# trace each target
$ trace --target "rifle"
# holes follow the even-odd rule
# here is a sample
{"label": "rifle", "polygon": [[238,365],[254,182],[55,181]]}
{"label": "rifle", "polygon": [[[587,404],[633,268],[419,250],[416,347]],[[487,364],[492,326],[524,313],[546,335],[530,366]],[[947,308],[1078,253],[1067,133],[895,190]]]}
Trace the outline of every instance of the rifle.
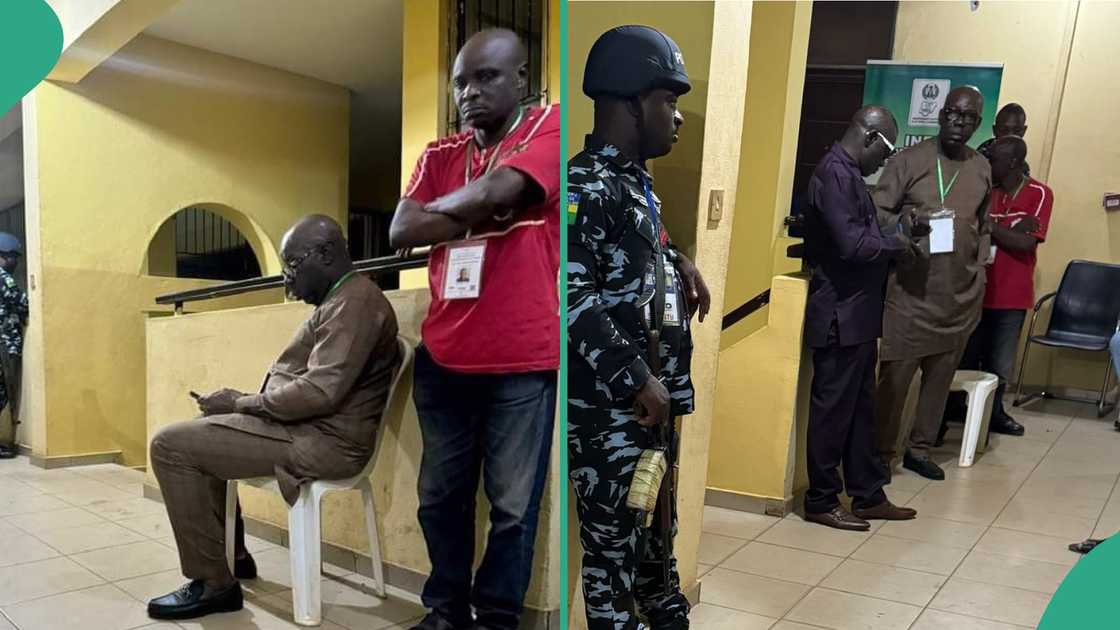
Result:
{"label": "rifle", "polygon": [[[676,465],[673,444],[676,419],[671,416],[658,427],[658,436],[655,448],[662,452],[661,475],[653,514],[647,515],[647,527],[652,524],[649,516],[655,516],[659,527],[663,554],[662,560],[663,588],[664,595],[670,595],[672,591],[670,582],[672,565],[672,512],[675,499],[674,492],[673,471]],[[659,242],[654,252],[655,260],[656,288],[652,301],[651,322],[647,329],[647,349],[649,365],[655,378],[659,378],[662,366],[660,354],[660,333],[664,323],[665,301],[666,296],[664,259]]]}

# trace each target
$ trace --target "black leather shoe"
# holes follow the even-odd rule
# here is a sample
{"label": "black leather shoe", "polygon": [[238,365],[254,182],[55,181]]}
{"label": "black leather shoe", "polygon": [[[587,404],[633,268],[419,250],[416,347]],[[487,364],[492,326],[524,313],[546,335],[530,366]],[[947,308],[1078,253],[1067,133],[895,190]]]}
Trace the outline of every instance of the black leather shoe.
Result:
{"label": "black leather shoe", "polygon": [[876,506],[869,508],[856,508],[852,510],[853,515],[864,520],[910,520],[915,518],[917,514],[916,510],[912,508],[897,506],[885,500],[884,502]]}
{"label": "black leather shoe", "polygon": [[936,463],[929,459],[918,459],[907,453],[904,455],[903,467],[916,473],[925,478],[933,480],[944,480],[945,476],[944,472]]}
{"label": "black leather shoe", "polygon": [[870,523],[854,515],[842,506],[838,506],[827,512],[819,513],[805,512],[805,520],[838,529],[850,531],[868,531],[870,528]]}
{"label": "black leather shoe", "polygon": [[5,445],[0,445],[0,459],[10,459],[15,458],[18,454],[18,450],[17,448]]}
{"label": "black leather shoe", "polygon": [[440,614],[435,612],[431,612],[424,617],[419,623],[411,627],[410,630],[469,630],[476,627],[474,624],[458,625],[453,624]]}
{"label": "black leather shoe", "polygon": [[247,553],[243,556],[235,556],[234,563],[234,576],[240,580],[251,580],[256,578],[258,574],[255,562],[251,555]]}
{"label": "black leather shoe", "polygon": [[997,433],[1015,436],[1022,436],[1025,432],[1025,427],[1006,414],[999,417],[993,416],[990,421],[989,426],[989,431]]}
{"label": "black leather shoe", "polygon": [[204,585],[203,580],[193,580],[176,591],[149,601],[148,606],[148,616],[154,619],[190,619],[220,612],[231,612],[241,610],[243,606],[243,596],[239,582],[235,582],[230,586],[203,599]]}

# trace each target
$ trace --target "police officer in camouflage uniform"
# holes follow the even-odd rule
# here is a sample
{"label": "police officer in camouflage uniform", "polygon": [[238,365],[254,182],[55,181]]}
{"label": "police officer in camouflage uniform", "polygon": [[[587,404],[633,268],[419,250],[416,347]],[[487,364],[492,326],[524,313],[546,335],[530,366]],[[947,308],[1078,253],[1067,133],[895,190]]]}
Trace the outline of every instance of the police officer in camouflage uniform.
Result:
{"label": "police officer in camouflage uniform", "polygon": [[10,432],[10,444],[0,443],[0,459],[13,458],[17,453],[16,436],[21,378],[21,361],[24,329],[28,315],[28,298],[26,292],[16,283],[13,276],[22,255],[22,245],[17,237],[0,231],[0,412],[6,406],[10,406],[11,425]]}
{"label": "police officer in camouflage uniform", "polygon": [[[568,163],[569,263],[568,267],[569,397],[568,406],[570,479],[576,496],[583,556],[582,581],[590,630],[687,629],[689,605],[680,588],[675,559],[671,559],[668,586],[661,571],[666,553],[656,521],[651,529],[643,529],[636,513],[625,502],[640,452],[656,444],[660,424],[693,412],[693,390],[689,370],[691,353],[690,318],[699,309],[701,322],[708,309],[709,294],[694,264],[672,246],[645,161],[669,153],[683,119],[676,108],[677,98],[691,90],[680,50],[671,39],[650,27],[622,26],[604,33],[591,48],[584,75],[583,92],[595,101],[595,127],[583,150]],[[651,374],[647,337],[650,326],[657,326],[652,308],[656,286],[656,257],[661,255],[665,278],[664,307],[659,348],[661,372]],[[671,506],[673,526],[676,530],[675,506]]]}

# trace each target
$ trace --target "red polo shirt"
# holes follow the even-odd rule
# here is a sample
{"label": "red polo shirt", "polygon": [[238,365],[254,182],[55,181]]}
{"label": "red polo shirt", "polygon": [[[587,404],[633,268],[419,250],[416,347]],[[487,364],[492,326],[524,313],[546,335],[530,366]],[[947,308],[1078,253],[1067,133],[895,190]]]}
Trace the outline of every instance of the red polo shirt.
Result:
{"label": "red polo shirt", "polygon": [[[1026,252],[1012,252],[997,247],[995,259],[987,270],[987,286],[984,303],[984,308],[997,309],[1031,309],[1034,303],[1033,277],[1037,259],[1037,250]],[[1040,226],[1037,232],[1030,233],[1041,242],[1045,241],[1052,210],[1053,193],[1046,185],[1028,177],[1018,193],[1013,196],[998,188],[992,190],[990,206],[990,219],[994,222],[1010,228],[1027,216],[1036,217]]]}
{"label": "red polo shirt", "polygon": [[558,105],[523,110],[520,120],[501,143],[483,150],[476,145],[471,130],[430,143],[418,161],[404,195],[423,204],[455,191],[468,183],[467,156],[471,181],[500,166],[513,167],[537,183],[544,192],[543,203],[516,211],[504,220],[491,219],[475,226],[462,242],[484,244],[477,298],[446,299],[444,295],[447,269],[448,243],[433,246],[428,261],[431,306],[422,327],[422,340],[436,362],[451,370],[475,373],[509,373],[558,369],[560,345],[558,280],[559,268],[560,110]]}

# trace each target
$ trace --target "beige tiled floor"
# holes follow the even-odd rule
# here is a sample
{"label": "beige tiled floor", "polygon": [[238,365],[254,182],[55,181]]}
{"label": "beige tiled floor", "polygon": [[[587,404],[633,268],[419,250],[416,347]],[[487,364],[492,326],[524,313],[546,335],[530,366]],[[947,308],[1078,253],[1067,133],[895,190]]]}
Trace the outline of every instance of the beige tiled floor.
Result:
{"label": "beige tiled floor", "polygon": [[991,448],[970,468],[957,468],[960,428],[955,424],[946,445],[934,456],[946,468],[947,480],[932,483],[900,468],[888,490],[890,499],[919,509],[918,520],[876,524],[869,533],[846,533],[805,522],[794,514],[782,520],[707,506],[700,549],[701,601],[692,615],[693,630],[756,629],[785,630],[1019,630],[1036,627],[1052,594],[1080,557],[1068,551],[1067,544],[1089,536],[1109,536],[1120,528],[1120,435],[1112,427],[1113,417],[1096,420],[1093,406],[1043,400],[1011,413],[1028,428],[1025,437],[993,436]]}
{"label": "beige tiled floor", "polygon": [[[258,562],[260,578],[245,582],[246,606],[241,612],[210,616],[199,622],[157,623],[147,617],[144,605],[149,598],[177,589],[185,580],[179,572],[177,554],[162,504],[142,498],[142,473],[117,466],[94,466],[45,471],[30,465],[26,458],[0,461],[0,630],[56,630],[75,627],[84,630],[178,630],[183,628],[213,630],[274,630],[297,628],[292,622],[288,551],[261,539],[249,538],[248,545]],[[425,613],[417,604],[392,597],[386,600],[376,598],[367,578],[327,564],[322,587],[324,630],[385,630],[406,628]],[[726,628],[750,627],[734,624]]]}

